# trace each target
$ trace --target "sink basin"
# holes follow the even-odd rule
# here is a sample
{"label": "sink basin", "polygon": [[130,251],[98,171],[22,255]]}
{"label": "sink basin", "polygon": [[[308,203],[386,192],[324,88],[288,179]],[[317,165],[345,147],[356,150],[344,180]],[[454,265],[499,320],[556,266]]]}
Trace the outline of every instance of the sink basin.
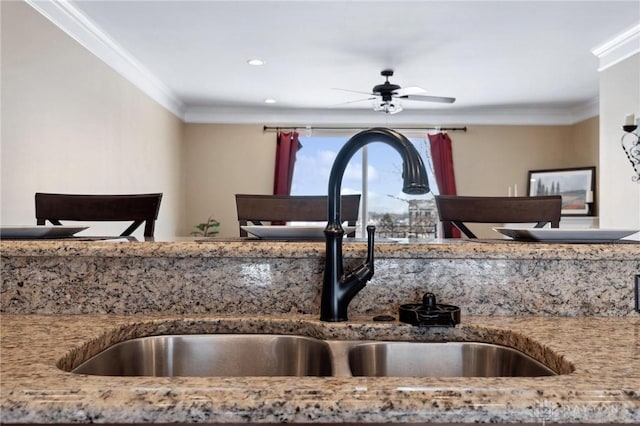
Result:
{"label": "sink basin", "polygon": [[323,340],[294,335],[260,334],[208,334],[204,335],[165,335],[133,339],[113,345],[73,369],[72,373],[108,376],[192,376],[203,377],[226,376],[349,376],[474,377],[543,376],[556,374],[553,370],[515,349],[486,343],[462,342],[441,343],[337,340]]}
{"label": "sink basin", "polygon": [[257,334],[211,334],[209,335],[172,335],[138,338],[122,342],[108,348],[77,367],[72,372],[80,374],[111,376],[196,376],[200,377],[223,376],[332,376],[331,357],[328,346],[324,341],[300,336]]}
{"label": "sink basin", "polygon": [[480,377],[547,376],[556,374],[553,370],[523,353],[511,348],[491,344],[471,342],[424,343],[408,342],[375,342],[355,346],[349,351],[348,360],[351,372],[354,376],[435,377]]}

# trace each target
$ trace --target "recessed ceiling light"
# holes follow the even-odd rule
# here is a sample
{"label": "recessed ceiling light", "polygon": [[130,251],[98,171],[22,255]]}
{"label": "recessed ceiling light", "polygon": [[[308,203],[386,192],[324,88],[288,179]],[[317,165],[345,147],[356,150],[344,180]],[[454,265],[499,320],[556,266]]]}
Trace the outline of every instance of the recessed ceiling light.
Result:
{"label": "recessed ceiling light", "polygon": [[251,59],[246,62],[250,65],[257,66],[261,66],[265,64],[265,61],[264,61],[260,59]]}
{"label": "recessed ceiling light", "polygon": [[277,101],[275,99],[269,98],[267,99],[265,99],[264,102],[268,104],[275,104]]}

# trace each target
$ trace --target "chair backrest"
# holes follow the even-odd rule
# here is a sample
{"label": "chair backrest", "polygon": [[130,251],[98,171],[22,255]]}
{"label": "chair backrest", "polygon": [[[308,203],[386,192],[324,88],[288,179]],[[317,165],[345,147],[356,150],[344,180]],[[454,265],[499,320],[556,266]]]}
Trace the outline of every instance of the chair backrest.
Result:
{"label": "chair backrest", "polygon": [[[465,226],[463,222],[474,223],[536,223],[535,228],[540,228],[551,222],[551,228],[558,228],[561,217],[562,200],[561,196],[511,197],[443,196],[435,196],[440,221],[453,223],[457,228],[469,238],[477,238],[475,234]],[[444,238],[451,238],[451,227],[445,227]]]}
{"label": "chair backrest", "polygon": [[[239,227],[246,225],[250,222],[256,225],[261,225],[263,221],[276,222],[299,221],[311,221],[326,222],[328,218],[328,196],[294,196],[272,195],[258,195],[236,194],[236,203]],[[342,195],[341,200],[341,221],[347,221],[350,226],[355,226],[358,218],[360,199],[360,194],[353,195]],[[240,237],[247,237],[247,232],[240,228]],[[354,231],[348,236],[355,236]]]}
{"label": "chair backrest", "polygon": [[35,200],[37,225],[44,225],[47,220],[56,225],[61,225],[60,220],[83,221],[134,221],[120,236],[129,236],[145,221],[144,237],[153,237],[155,225],[163,193],[143,194],[111,195],[89,195],[67,194],[35,193]]}

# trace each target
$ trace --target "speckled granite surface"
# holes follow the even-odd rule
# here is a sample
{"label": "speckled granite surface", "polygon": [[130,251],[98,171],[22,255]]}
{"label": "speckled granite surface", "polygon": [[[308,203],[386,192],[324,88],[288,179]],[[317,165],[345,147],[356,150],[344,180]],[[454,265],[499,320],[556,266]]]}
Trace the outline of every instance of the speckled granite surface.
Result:
{"label": "speckled granite surface", "polygon": [[[33,242],[1,241],[0,248],[2,258],[0,384],[0,422],[110,422],[508,422],[603,422],[640,423],[640,315],[633,310],[633,276],[640,274],[640,244],[562,244],[459,242],[437,242],[421,244],[378,244],[375,276],[350,305],[350,322],[325,324],[318,319],[324,243],[241,242],[121,243],[53,241]],[[534,378],[372,378],[342,377],[268,378],[198,378],[104,377],[73,375],[56,367],[73,365],[109,344],[131,337],[167,333],[205,333],[222,331],[300,334],[316,338],[412,340],[421,341],[462,340],[485,341],[512,346],[568,374]],[[462,306],[463,323],[455,329],[423,329],[397,323],[372,323],[371,315],[397,312],[398,304],[416,302],[426,290],[435,292],[441,302]],[[364,243],[347,243],[344,251],[349,265],[365,257]]]}
{"label": "speckled granite surface", "polygon": [[[270,241],[212,242],[140,243],[70,242],[66,241],[20,242],[3,241],[0,246],[2,258],[2,291],[0,295],[0,311],[5,313],[118,314],[166,313],[177,314],[223,313],[230,314],[294,313],[315,314],[318,310],[322,278],[324,246],[322,242],[298,242],[290,243]],[[633,278],[640,273],[640,244],[554,244],[499,242],[461,242],[453,243],[433,242],[420,244],[377,244],[375,276],[350,304],[350,312],[363,315],[394,314],[400,304],[416,302],[427,291],[434,292],[441,302],[465,307],[465,313],[476,315],[580,315],[637,316],[633,309]],[[349,243],[345,245],[345,267],[359,264],[366,255],[365,243]]]}
{"label": "speckled granite surface", "polygon": [[[1,422],[332,422],[531,422],[601,422],[638,423],[640,416],[640,318],[556,318],[466,317],[456,329],[424,329],[397,323],[376,324],[356,319],[346,323],[323,323],[312,317],[294,315],[253,318],[194,316],[190,317],[90,315],[70,316],[2,315],[2,355]],[[319,338],[408,340],[417,341],[464,340],[493,342],[512,346],[561,369],[574,368],[572,373],[536,378],[374,378],[358,377],[200,378],[106,377],[77,375],[60,370],[57,365],[64,358],[67,364],[79,361],[113,342],[136,336],[185,332],[192,333],[223,332],[265,332],[299,334]]]}

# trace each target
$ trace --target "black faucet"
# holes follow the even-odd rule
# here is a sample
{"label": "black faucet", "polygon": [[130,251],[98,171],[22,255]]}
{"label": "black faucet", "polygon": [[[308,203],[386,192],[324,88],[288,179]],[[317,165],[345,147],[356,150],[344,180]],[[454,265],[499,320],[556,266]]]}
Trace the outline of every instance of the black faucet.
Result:
{"label": "black faucet", "polygon": [[366,261],[347,275],[343,275],[342,241],[344,234],[340,218],[341,196],[340,192],[343,175],[350,159],[359,149],[372,142],[383,142],[397,150],[403,159],[403,192],[410,194],[423,194],[429,192],[429,185],[423,161],[414,146],[406,137],[395,131],[385,128],[373,128],[361,132],[350,138],[337,155],[330,173],[328,191],[328,222],[324,231],[326,242],[326,257],[321,302],[321,321],[347,321],[347,308],[350,302],[374,275],[374,237],[375,227],[367,226],[368,240],[368,252]]}

